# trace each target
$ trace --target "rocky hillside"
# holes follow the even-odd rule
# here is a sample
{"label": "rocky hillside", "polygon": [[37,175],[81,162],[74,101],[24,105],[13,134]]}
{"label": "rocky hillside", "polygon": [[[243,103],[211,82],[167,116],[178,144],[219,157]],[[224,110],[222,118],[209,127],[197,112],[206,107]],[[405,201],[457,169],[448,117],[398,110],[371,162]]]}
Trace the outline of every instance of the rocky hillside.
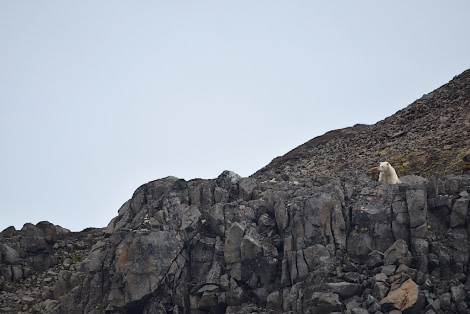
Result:
{"label": "rocky hillside", "polygon": [[[187,181],[172,177],[152,181],[139,187],[105,229],[88,229],[76,234],[47,222],[26,225],[20,230],[9,227],[0,233],[0,313],[333,313],[470,313],[470,216],[469,211],[470,193],[470,71],[465,71],[450,82],[388,118],[372,126],[361,125],[334,131],[313,139],[272,162],[251,177],[243,178],[227,170],[216,179]],[[395,166],[403,183],[398,185],[381,184],[368,169],[387,159]]]}
{"label": "rocky hillside", "polygon": [[394,165],[399,175],[416,175],[427,176],[431,174],[470,174],[470,161],[462,158],[470,148],[470,70],[467,70],[443,86],[424,96],[392,116],[373,125],[358,125],[348,128],[332,131],[313,139],[282,156],[274,159],[271,163],[256,173],[253,177],[266,178],[285,176],[297,179],[310,178],[315,175],[324,175],[335,177],[350,175],[363,176],[367,170],[381,161],[388,160]]}

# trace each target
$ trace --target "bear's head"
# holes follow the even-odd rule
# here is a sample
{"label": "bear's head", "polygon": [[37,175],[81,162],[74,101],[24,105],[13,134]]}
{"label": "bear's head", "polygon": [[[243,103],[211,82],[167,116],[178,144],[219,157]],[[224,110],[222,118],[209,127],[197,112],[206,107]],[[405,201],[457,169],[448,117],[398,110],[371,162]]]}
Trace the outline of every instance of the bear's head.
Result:
{"label": "bear's head", "polygon": [[380,162],[380,164],[378,168],[378,171],[381,172],[386,172],[391,166],[389,162]]}

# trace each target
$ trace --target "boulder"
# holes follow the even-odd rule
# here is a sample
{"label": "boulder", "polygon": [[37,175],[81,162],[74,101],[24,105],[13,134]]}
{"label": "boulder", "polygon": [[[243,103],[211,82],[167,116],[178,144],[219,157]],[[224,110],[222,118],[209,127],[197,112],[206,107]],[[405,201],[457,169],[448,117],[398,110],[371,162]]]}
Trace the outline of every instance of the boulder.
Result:
{"label": "boulder", "polygon": [[468,213],[469,203],[470,199],[467,197],[463,197],[456,200],[453,205],[450,217],[450,227],[453,228],[466,225],[468,222]]}
{"label": "boulder", "polygon": [[[125,301],[130,303],[140,300],[159,288],[161,282],[166,275],[171,265],[175,262],[183,247],[183,242],[176,232],[164,231],[144,233],[129,233],[116,249],[115,273],[111,280],[111,283],[120,281],[124,279],[124,289]],[[120,304],[116,300],[112,300],[116,304]]]}
{"label": "boulder", "polygon": [[327,283],[324,285],[328,288],[327,289],[334,293],[338,294],[341,299],[346,299],[355,295],[360,295],[362,292],[362,285],[346,282],[338,282],[336,283]]}
{"label": "boulder", "polygon": [[331,256],[329,251],[326,248],[326,247],[320,244],[316,244],[314,245],[309,247],[303,250],[303,256],[307,265],[309,270],[312,271],[318,267],[319,266],[324,266],[328,261]]}
{"label": "boulder", "polygon": [[312,300],[315,307],[315,313],[326,313],[337,312],[341,311],[341,303],[338,294],[329,292],[315,292],[312,296]]}
{"label": "boulder", "polygon": [[225,262],[228,264],[239,262],[241,259],[241,253],[240,249],[243,238],[244,237],[245,229],[243,226],[236,222],[231,225],[231,226],[228,230],[226,240],[224,246],[224,254]]}
{"label": "boulder", "polygon": [[397,288],[390,291],[385,298],[383,298],[380,302],[381,305],[386,307],[392,305],[396,309],[402,311],[412,307],[418,299],[419,287],[413,280],[409,279],[404,282]]}
{"label": "boulder", "polygon": [[256,240],[252,237],[245,235],[242,240],[240,245],[240,249],[241,261],[244,262],[248,262],[256,259],[262,256],[262,247],[258,240]]}
{"label": "boulder", "polygon": [[410,227],[413,228],[419,227],[427,222],[427,211],[426,198],[426,194],[424,190],[419,189],[417,190],[406,190],[406,201],[408,206],[408,210],[410,222]]}
{"label": "boulder", "polygon": [[13,226],[12,226],[5,228],[1,233],[0,231],[0,236],[5,238],[9,238],[13,237],[16,231],[15,227]]}
{"label": "boulder", "polygon": [[10,265],[19,264],[21,261],[20,255],[19,255],[18,251],[17,251],[6,244],[1,244],[0,242],[0,250],[1,248],[0,257],[0,261],[5,264]]}
{"label": "boulder", "polygon": [[408,249],[408,246],[404,240],[400,239],[392,244],[384,253],[384,265],[404,264],[409,265],[411,262],[411,254]]}
{"label": "boulder", "polygon": [[239,191],[240,195],[243,199],[247,201],[252,199],[254,189],[256,188],[257,184],[256,180],[249,178],[241,178],[239,181]]}
{"label": "boulder", "polygon": [[201,215],[202,215],[197,206],[193,205],[188,207],[187,207],[182,211],[181,228],[184,230],[185,234],[188,238],[188,239],[192,239],[198,231],[198,224],[200,223]]}
{"label": "boulder", "polygon": [[281,233],[284,233],[284,231],[288,225],[289,221],[289,218],[286,207],[285,207],[283,198],[279,196],[275,197],[274,198],[274,213],[277,225]]}

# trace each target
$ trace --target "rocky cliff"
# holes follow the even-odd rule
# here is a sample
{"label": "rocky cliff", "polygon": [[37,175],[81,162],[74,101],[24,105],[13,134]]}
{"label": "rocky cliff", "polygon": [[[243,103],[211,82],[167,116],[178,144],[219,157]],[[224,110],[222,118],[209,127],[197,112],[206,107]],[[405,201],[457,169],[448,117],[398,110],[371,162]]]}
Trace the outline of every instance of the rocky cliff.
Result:
{"label": "rocky cliff", "polygon": [[[105,229],[89,229],[76,233],[47,222],[26,225],[19,231],[9,227],[0,234],[0,312],[9,313],[368,313],[470,313],[470,211],[470,69],[445,85],[375,125],[360,125],[330,132],[314,139],[278,158],[250,177],[243,178],[228,170],[213,180],[184,180],[169,176],[140,186]],[[386,159],[395,166],[404,184],[397,185],[380,184],[368,169]]]}

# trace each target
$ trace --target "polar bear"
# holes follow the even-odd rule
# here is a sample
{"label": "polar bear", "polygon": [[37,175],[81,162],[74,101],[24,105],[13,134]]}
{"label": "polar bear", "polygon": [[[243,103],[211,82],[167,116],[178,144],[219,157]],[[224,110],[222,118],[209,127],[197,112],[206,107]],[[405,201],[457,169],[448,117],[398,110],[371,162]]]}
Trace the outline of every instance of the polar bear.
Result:
{"label": "polar bear", "polygon": [[380,164],[378,168],[379,173],[380,171],[379,178],[379,182],[381,182],[391,184],[400,184],[401,182],[395,170],[391,165],[389,162],[380,162]]}

